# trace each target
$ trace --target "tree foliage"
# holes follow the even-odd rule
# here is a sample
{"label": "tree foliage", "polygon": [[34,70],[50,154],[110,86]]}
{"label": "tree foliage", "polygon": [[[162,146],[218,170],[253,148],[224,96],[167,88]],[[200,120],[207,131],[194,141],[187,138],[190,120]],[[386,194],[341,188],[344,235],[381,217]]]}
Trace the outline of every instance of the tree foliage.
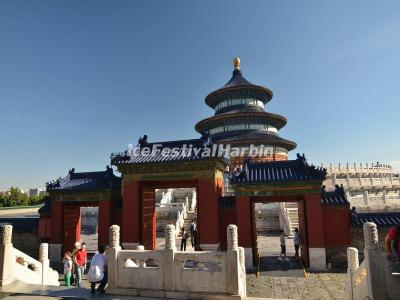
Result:
{"label": "tree foliage", "polygon": [[24,206],[35,205],[41,203],[43,200],[44,196],[34,196],[30,197],[24,193],[18,188],[11,187],[9,192],[2,194],[0,194],[0,207],[5,207]]}

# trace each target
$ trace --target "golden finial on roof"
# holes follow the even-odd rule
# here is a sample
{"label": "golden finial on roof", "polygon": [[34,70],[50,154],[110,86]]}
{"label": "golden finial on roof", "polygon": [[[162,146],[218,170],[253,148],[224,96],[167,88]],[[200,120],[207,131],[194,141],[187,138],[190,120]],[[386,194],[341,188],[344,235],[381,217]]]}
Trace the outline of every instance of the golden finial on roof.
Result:
{"label": "golden finial on roof", "polygon": [[240,70],[240,58],[236,57],[233,59],[233,61],[234,69],[236,70]]}

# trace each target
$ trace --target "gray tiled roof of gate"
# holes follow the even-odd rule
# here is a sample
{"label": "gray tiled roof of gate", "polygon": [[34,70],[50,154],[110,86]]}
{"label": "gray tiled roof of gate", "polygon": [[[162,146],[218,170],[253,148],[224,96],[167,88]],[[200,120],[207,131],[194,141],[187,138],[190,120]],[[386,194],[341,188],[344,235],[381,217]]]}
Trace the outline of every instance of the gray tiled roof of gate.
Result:
{"label": "gray tiled roof of gate", "polygon": [[357,227],[362,227],[364,223],[368,222],[372,222],[376,224],[378,228],[379,227],[391,227],[400,224],[400,212],[388,212],[386,213],[353,213],[352,216],[352,226]]}
{"label": "gray tiled roof of gate", "polygon": [[92,191],[114,189],[118,189],[121,184],[121,179],[113,174],[112,169],[107,167],[106,171],[93,172],[89,172],[75,173],[75,170],[73,169],[69,171],[68,175],[55,181],[51,182],[47,184],[47,191]]}
{"label": "gray tiled roof of gate", "polygon": [[246,160],[244,170],[246,176],[234,176],[230,179],[232,184],[243,183],[259,183],[295,181],[314,180],[325,180],[325,171],[318,169],[313,166],[308,165],[304,157],[298,156],[298,159],[294,160],[254,163]]}

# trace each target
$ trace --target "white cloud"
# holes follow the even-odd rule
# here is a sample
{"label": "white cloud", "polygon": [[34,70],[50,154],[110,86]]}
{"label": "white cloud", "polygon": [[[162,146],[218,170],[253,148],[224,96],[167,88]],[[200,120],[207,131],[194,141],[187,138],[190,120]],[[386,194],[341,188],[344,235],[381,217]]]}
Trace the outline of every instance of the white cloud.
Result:
{"label": "white cloud", "polygon": [[400,173],[400,160],[396,160],[398,161],[393,161],[389,164],[391,164],[393,168],[393,172],[396,173]]}

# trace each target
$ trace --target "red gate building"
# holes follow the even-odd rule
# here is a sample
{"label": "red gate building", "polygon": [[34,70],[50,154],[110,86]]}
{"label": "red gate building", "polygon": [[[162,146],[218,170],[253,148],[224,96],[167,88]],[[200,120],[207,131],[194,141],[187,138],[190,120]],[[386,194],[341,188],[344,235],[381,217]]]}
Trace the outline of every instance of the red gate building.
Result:
{"label": "red gate building", "polygon": [[[225,232],[227,224],[237,224],[239,234],[239,245],[246,249],[246,261],[248,266],[252,265],[257,254],[254,209],[255,203],[282,202],[297,202],[299,210],[299,225],[302,236],[301,252],[303,263],[314,269],[326,269],[327,257],[340,256],[350,243],[350,223],[349,204],[341,188],[328,192],[321,186],[326,172],[308,164],[303,155],[294,160],[287,160],[289,151],[296,147],[296,143],[279,137],[278,132],[287,122],[284,117],[264,111],[265,105],[272,99],[272,92],[267,88],[249,83],[242,75],[239,60],[235,58],[233,76],[225,86],[209,94],[205,103],[215,110],[215,115],[198,123],[195,129],[203,135],[198,139],[149,143],[146,136],[140,139],[137,147],[130,147],[124,152],[111,155],[111,164],[121,173],[121,177],[115,176],[109,166],[105,172],[76,173],[73,169],[65,177],[47,185],[50,199],[40,212],[40,237],[50,243],[52,258],[60,258],[63,250],[71,249],[75,241],[80,240],[80,206],[99,206],[98,243],[107,243],[107,229],[112,224],[120,224],[122,232],[121,245],[127,249],[142,245],[147,249],[156,249],[155,189],[188,187],[197,189],[197,201],[198,242],[201,250],[222,250],[226,248]],[[254,154],[251,147],[263,150]],[[235,155],[226,149],[237,150]]]}

